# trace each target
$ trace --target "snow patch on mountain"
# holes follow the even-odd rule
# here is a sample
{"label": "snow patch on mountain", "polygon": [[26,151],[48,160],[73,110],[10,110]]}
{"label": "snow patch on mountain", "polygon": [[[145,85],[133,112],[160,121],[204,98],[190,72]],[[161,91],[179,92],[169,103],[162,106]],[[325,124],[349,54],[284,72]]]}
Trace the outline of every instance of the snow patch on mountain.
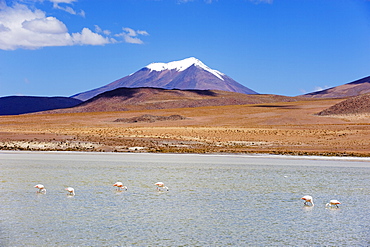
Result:
{"label": "snow patch on mountain", "polygon": [[178,61],[175,61],[167,63],[152,63],[145,67],[152,71],[156,71],[171,70],[175,69],[175,70],[180,72],[185,70],[193,65],[201,68],[211,73],[217,77],[222,80],[224,80],[223,78],[224,74],[216,70],[210,68],[203,63],[199,60],[193,57],[192,57]]}

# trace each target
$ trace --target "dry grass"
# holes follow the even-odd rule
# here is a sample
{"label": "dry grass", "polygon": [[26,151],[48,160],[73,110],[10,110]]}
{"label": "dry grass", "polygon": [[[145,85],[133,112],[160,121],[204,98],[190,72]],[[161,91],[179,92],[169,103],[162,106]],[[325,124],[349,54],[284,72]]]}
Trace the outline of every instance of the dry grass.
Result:
{"label": "dry grass", "polygon": [[[83,113],[7,116],[0,117],[0,149],[53,150],[67,150],[141,152],[189,152],[204,153],[217,152],[240,153],[274,153],[297,154],[340,155],[370,156],[370,120],[369,116],[355,117],[328,117],[313,115],[340,101],[331,98],[330,100],[315,100],[291,102],[273,103],[258,105],[243,105],[172,109],[131,111],[118,112]],[[145,114],[160,116],[168,116],[178,114],[187,118],[185,120],[175,121],[141,122],[133,123],[113,122],[119,118],[131,118],[141,116]],[[31,145],[25,146],[28,141]]]}

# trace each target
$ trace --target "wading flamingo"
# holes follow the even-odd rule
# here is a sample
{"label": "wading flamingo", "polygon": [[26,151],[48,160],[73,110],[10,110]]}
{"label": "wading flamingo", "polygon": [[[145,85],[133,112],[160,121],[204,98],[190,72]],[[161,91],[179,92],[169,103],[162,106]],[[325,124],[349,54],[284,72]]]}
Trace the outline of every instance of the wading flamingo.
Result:
{"label": "wading flamingo", "polygon": [[70,187],[68,187],[64,189],[70,193],[68,194],[74,196],[75,195],[74,188]]}
{"label": "wading flamingo", "polygon": [[330,202],[326,204],[326,207],[330,207],[335,206],[338,208],[340,207],[337,205],[342,204],[337,200],[330,200]]}
{"label": "wading flamingo", "polygon": [[36,192],[38,193],[42,193],[45,194],[46,192],[46,190],[44,186],[45,185],[39,184],[38,184],[33,187],[40,189]]}
{"label": "wading flamingo", "polygon": [[165,186],[163,182],[158,182],[154,184],[157,186],[157,190],[160,191],[169,191],[168,187]]}
{"label": "wading flamingo", "polygon": [[122,184],[124,183],[120,182],[116,182],[113,186],[116,186],[117,187],[117,191],[124,190],[128,191],[127,190],[127,187]]}
{"label": "wading flamingo", "polygon": [[304,205],[309,206],[308,203],[310,203],[312,207],[313,206],[314,206],[313,200],[312,196],[306,195],[307,196],[303,196],[301,199],[305,201],[304,204]]}

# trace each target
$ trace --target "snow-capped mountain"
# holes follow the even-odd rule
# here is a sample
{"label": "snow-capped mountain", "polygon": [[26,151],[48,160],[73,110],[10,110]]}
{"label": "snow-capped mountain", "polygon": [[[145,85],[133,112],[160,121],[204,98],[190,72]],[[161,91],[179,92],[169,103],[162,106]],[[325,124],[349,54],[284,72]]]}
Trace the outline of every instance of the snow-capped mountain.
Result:
{"label": "snow-capped mountain", "polygon": [[236,92],[247,94],[257,94],[256,92],[240,84],[224,74],[207,66],[199,60],[193,57],[182,60],[165,63],[152,63],[132,74],[115,81],[102,87],[74,95],[71,97],[85,101],[101,93],[123,87],[133,88],[144,87],[148,87],[168,89],[190,89],[205,90],[218,90]]}
{"label": "snow-capped mountain", "polygon": [[199,67],[206,71],[207,71],[219,78],[219,79],[224,80],[221,76],[225,76],[224,74],[216,70],[211,69],[199,60],[193,57],[182,60],[166,63],[154,63],[150,64],[145,68],[156,71],[173,70],[179,71],[180,72],[185,70],[194,65]]}

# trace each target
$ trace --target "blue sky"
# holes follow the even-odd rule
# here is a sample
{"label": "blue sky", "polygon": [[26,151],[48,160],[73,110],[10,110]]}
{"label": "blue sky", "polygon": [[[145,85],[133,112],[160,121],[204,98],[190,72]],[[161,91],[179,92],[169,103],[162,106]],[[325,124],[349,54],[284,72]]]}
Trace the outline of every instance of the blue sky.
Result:
{"label": "blue sky", "polygon": [[19,95],[48,96],[68,96],[102,86],[132,73],[153,62],[169,62],[191,57],[196,57],[211,68],[218,70],[251,89],[260,93],[293,96],[347,83],[370,75],[370,1],[362,0],[98,0],[0,0],[0,96]]}

